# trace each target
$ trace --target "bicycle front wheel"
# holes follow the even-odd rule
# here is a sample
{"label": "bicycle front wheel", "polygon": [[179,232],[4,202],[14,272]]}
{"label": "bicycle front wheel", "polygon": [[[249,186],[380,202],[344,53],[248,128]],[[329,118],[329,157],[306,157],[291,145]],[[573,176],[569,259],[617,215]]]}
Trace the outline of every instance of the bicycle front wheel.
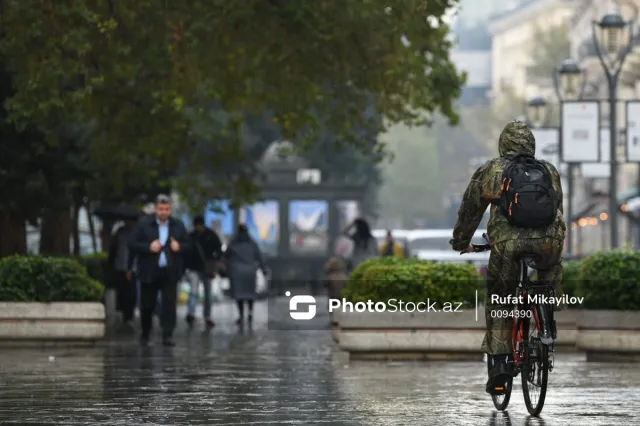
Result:
{"label": "bicycle front wheel", "polygon": [[549,359],[548,346],[541,343],[539,332],[535,322],[530,322],[530,329],[528,335],[528,340],[525,346],[522,370],[522,383],[524,399],[528,412],[533,416],[538,416],[542,410],[545,400],[548,382],[549,364]]}

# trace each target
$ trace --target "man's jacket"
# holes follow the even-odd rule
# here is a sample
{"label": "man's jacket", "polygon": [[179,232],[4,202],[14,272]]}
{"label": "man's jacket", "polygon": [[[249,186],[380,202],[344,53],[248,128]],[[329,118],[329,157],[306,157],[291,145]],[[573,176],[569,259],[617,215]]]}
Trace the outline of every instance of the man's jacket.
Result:
{"label": "man's jacket", "polygon": [[[189,235],[191,243],[190,244],[190,251],[187,257],[187,262],[185,266],[190,269],[196,271],[205,271],[205,264],[204,260],[216,260],[221,258],[222,252],[222,244],[220,239],[214,231],[206,227],[202,232],[193,231]],[[202,251],[202,255],[198,247],[198,244]]]}
{"label": "man's jacket", "polygon": [[517,228],[510,225],[497,204],[501,196],[500,188],[503,170],[508,163],[510,157],[520,154],[535,155],[535,139],[529,128],[523,122],[515,121],[508,124],[501,133],[499,141],[499,157],[491,160],[482,165],[473,175],[464,195],[458,214],[458,219],[453,232],[452,249],[461,251],[468,247],[475,231],[482,219],[487,207],[491,204],[490,215],[487,230],[492,244],[517,239],[530,239],[546,237],[560,240],[564,240],[566,226],[563,216],[563,196],[559,174],[555,167],[550,163],[543,161],[551,172],[554,187],[559,197],[559,207],[555,221],[545,229],[535,229]]}
{"label": "man's jacket", "polygon": [[[151,242],[159,238],[159,228],[155,214],[141,219],[136,225],[129,238],[129,247],[132,253],[137,259],[137,274],[141,282],[145,283],[152,282],[159,262],[160,254],[151,252],[150,247]],[[188,255],[190,248],[188,234],[182,222],[172,217],[168,218],[169,235],[167,241],[162,250],[166,256],[171,279],[176,281],[180,279],[184,272],[184,256]],[[176,253],[171,251],[170,244],[171,238],[175,239],[180,245],[180,251]]]}

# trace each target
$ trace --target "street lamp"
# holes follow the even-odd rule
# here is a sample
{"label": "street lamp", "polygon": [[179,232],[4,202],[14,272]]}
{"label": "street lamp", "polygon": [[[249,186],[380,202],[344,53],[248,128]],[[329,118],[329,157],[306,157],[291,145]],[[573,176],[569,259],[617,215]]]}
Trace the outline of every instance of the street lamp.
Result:
{"label": "street lamp", "polygon": [[581,98],[585,88],[586,80],[583,69],[581,69],[577,62],[570,58],[564,60],[556,69],[554,76],[554,85],[557,96],[560,101],[565,100],[576,100]]}
{"label": "street lamp", "polygon": [[523,123],[529,128],[533,128],[533,125],[526,115],[520,115],[518,116],[514,119]]}
{"label": "street lamp", "polygon": [[618,248],[617,181],[617,124],[616,113],[618,80],[625,59],[632,47],[633,37],[631,22],[624,21],[623,17],[617,12],[606,14],[599,22],[593,21],[593,39],[597,53],[606,75],[608,83],[609,99],[610,158],[609,205],[611,240],[611,248]]}
{"label": "street lamp", "polygon": [[527,119],[531,122],[534,127],[542,127],[546,123],[548,115],[548,104],[545,99],[539,96],[537,96],[532,98],[527,102],[526,107],[526,115]]}
{"label": "street lamp", "polygon": [[[580,67],[577,62],[569,58],[563,61],[556,69],[553,75],[554,86],[558,99],[561,103],[565,100],[576,100],[582,97],[586,83],[585,72]],[[573,253],[573,228],[572,224],[573,210],[573,201],[574,171],[576,167],[576,163],[567,163],[567,187],[566,191],[568,224],[567,229],[567,252]]]}

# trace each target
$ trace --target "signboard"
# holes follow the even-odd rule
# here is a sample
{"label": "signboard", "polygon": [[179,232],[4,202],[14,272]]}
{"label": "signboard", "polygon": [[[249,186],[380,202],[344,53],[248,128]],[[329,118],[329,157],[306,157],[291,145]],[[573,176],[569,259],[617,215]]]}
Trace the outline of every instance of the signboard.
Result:
{"label": "signboard", "polygon": [[531,130],[534,136],[536,148],[535,157],[538,159],[547,161],[554,165],[558,170],[560,161],[559,150],[559,129],[547,128],[536,128]]}
{"label": "signboard", "polygon": [[296,175],[296,183],[301,184],[310,184],[317,185],[321,183],[321,171],[317,169],[298,169]]}
{"label": "signboard", "polygon": [[600,162],[599,138],[600,116],[599,105],[598,101],[562,101],[562,135],[560,149],[561,161],[571,163],[596,162]]}
{"label": "signboard", "polygon": [[602,128],[600,131],[600,145],[601,163],[586,163],[581,165],[581,172],[583,177],[588,178],[610,178],[610,132],[608,128]]}
{"label": "signboard", "polygon": [[640,101],[627,101],[626,108],[626,122],[627,120],[626,129],[626,143],[627,161],[632,162],[640,162]]}

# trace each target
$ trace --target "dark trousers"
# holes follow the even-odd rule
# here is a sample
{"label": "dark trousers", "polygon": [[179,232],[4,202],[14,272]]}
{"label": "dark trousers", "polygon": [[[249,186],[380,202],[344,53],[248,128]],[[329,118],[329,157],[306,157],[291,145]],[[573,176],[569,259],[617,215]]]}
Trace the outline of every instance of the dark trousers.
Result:
{"label": "dark trousers", "polygon": [[252,300],[247,300],[241,299],[236,301],[237,306],[239,315],[241,319],[243,318],[244,314],[244,305],[246,302],[249,311],[249,315],[253,315],[253,311],[254,301]]}
{"label": "dark trousers", "polygon": [[157,300],[158,292],[160,292],[162,299],[162,311],[160,315],[164,338],[170,338],[176,326],[177,294],[177,281],[172,279],[166,268],[160,268],[155,272],[153,282],[141,283],[141,315],[142,335],[148,338],[152,328],[152,320]]}
{"label": "dark trousers", "polygon": [[125,272],[115,271],[115,284],[117,295],[117,308],[123,315],[124,321],[133,321],[137,295],[135,281],[127,279]]}

